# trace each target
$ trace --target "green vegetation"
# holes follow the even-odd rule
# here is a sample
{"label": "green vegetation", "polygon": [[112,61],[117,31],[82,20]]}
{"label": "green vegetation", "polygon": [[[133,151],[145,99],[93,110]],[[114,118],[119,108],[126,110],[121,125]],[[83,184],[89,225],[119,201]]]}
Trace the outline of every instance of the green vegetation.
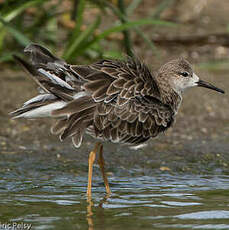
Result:
{"label": "green vegetation", "polygon": [[[130,20],[131,16],[137,7],[141,4],[142,0],[134,0],[130,1],[120,0],[113,1],[105,0],[34,0],[7,0],[0,4],[0,61],[5,62],[12,61],[12,53],[20,53],[24,46],[32,42],[40,43],[50,48],[55,52],[61,52],[63,58],[70,62],[75,62],[77,58],[82,57],[86,59],[92,59],[104,57],[116,58],[122,56],[122,51],[117,44],[122,43],[126,53],[132,55],[132,43],[130,31],[132,31],[138,34],[155,54],[156,48],[152,42],[141,30],[141,26],[147,25],[168,26],[172,26],[175,24],[165,21],[159,20],[159,14],[174,0],[163,0],[153,12],[152,16],[148,18],[142,18],[139,20]],[[111,24],[104,26],[104,15],[108,17],[112,17]],[[122,33],[121,39],[111,39],[111,36],[119,35]],[[88,18],[88,12],[92,12],[89,19]],[[109,41],[109,49],[107,46]]]}

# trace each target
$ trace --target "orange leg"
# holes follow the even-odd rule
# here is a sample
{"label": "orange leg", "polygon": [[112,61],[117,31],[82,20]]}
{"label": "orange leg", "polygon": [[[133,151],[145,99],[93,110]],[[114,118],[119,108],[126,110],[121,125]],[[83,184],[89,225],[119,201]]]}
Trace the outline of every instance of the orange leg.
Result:
{"label": "orange leg", "polygon": [[100,169],[102,173],[103,178],[105,187],[106,189],[106,193],[108,194],[112,193],[111,192],[108,181],[107,176],[105,172],[105,164],[103,156],[103,147],[101,143],[99,151],[99,156],[98,163],[100,167]]}
{"label": "orange leg", "polygon": [[92,183],[93,167],[94,162],[96,157],[96,153],[98,149],[100,143],[96,143],[94,149],[90,152],[89,156],[89,160],[88,164],[89,162],[88,175],[88,179],[87,194],[88,197],[91,197],[91,191]]}
{"label": "orange leg", "polygon": [[92,181],[93,169],[93,165],[96,157],[96,153],[98,152],[99,149],[99,156],[98,163],[100,167],[102,174],[106,190],[107,194],[110,194],[111,192],[109,186],[108,180],[106,175],[104,166],[105,166],[103,155],[103,148],[102,144],[98,142],[97,144],[96,142],[94,149],[90,152],[89,157],[89,161],[88,178],[87,195],[89,199],[91,196]]}

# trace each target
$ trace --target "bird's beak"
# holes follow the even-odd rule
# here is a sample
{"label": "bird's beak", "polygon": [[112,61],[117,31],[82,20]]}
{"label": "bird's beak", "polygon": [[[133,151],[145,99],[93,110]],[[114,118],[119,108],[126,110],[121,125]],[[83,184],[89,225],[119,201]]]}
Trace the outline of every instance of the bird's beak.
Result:
{"label": "bird's beak", "polygon": [[209,83],[202,80],[200,80],[197,82],[197,86],[202,87],[208,88],[219,92],[223,94],[226,93],[221,89],[220,89]]}

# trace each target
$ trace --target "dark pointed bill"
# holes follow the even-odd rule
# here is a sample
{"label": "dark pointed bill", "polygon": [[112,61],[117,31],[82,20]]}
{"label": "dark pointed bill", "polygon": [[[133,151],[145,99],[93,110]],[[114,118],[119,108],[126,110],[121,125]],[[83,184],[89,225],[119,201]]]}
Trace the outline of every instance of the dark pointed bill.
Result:
{"label": "dark pointed bill", "polygon": [[221,89],[220,89],[209,83],[202,80],[199,80],[197,83],[199,87],[203,87],[211,89],[219,92],[224,94],[225,92]]}

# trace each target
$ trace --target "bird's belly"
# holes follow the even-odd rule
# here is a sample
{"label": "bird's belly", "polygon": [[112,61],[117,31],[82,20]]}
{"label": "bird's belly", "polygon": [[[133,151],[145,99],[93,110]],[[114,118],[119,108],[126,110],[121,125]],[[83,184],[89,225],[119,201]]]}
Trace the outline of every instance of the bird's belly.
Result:
{"label": "bird's belly", "polygon": [[99,130],[98,130],[94,124],[88,127],[86,131],[86,133],[93,137],[93,138],[97,139],[101,141],[109,141],[113,143],[119,143],[134,144],[134,145],[143,143],[149,139],[155,137],[161,132],[165,131],[168,127],[161,126],[157,126],[151,127],[151,129],[144,128],[142,122],[132,123],[125,122],[125,123],[124,127],[116,127],[116,128],[109,125],[103,129]]}

